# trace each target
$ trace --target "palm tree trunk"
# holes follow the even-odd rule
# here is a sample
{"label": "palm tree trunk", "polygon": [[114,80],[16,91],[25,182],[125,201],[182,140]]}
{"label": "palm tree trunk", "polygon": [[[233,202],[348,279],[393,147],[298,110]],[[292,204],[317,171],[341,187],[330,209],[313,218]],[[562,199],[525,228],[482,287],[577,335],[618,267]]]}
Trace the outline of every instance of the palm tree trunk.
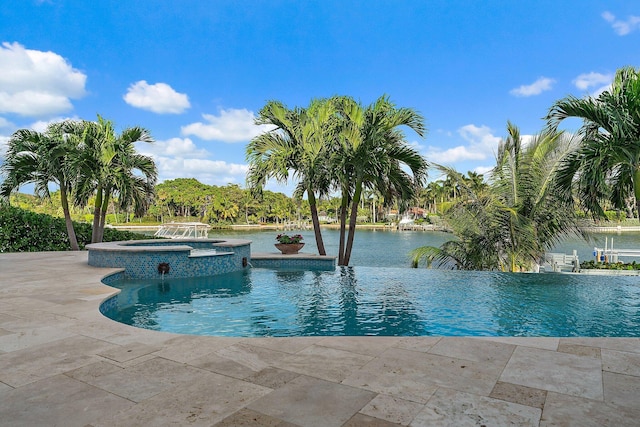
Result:
{"label": "palm tree trunk", "polygon": [[342,195],[342,199],[340,209],[340,234],[339,241],[338,262],[339,267],[345,264],[343,262],[344,258],[345,236],[347,211],[348,207],[348,191],[343,190]]}
{"label": "palm tree trunk", "polygon": [[634,195],[635,195],[636,206],[637,216],[639,220],[640,218],[640,166],[635,168],[633,176]]}
{"label": "palm tree trunk", "polygon": [[326,251],[324,245],[319,222],[317,207],[315,196],[313,190],[307,189],[308,198],[311,214],[314,231],[318,252],[322,256],[326,255]]}
{"label": "palm tree trunk", "polygon": [[60,185],[60,191],[61,203],[65,219],[65,223],[69,239],[71,250],[78,251],[79,247],[72,220],[70,215],[70,211],[67,194],[64,185]]}
{"label": "palm tree trunk", "polygon": [[102,242],[104,234],[104,229],[106,222],[106,218],[110,196],[110,190],[105,190],[103,201],[100,212],[99,224],[98,229],[98,242]]}
{"label": "palm tree trunk", "polygon": [[101,187],[99,187],[96,194],[96,198],[94,204],[94,209],[92,227],[92,234],[91,243],[97,243],[100,241],[98,240],[100,217],[100,212],[102,203],[102,199],[103,191]]}
{"label": "palm tree trunk", "polygon": [[375,195],[374,198],[372,200],[372,220],[373,224],[376,224],[377,221],[376,214]]}
{"label": "palm tree trunk", "polygon": [[350,256],[352,251],[353,243],[355,235],[359,200],[360,200],[362,192],[362,179],[358,179],[352,202],[352,207],[349,222],[349,232],[345,250],[345,255],[343,259],[343,265],[348,266],[350,260]]}

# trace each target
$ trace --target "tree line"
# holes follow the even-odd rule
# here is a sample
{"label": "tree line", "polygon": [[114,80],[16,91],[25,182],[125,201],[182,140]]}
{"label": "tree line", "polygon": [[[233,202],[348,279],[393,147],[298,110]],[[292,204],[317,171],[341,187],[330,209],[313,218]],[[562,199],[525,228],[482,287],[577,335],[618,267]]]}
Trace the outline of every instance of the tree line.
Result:
{"label": "tree line", "polygon": [[[111,198],[105,216],[106,223],[112,225],[124,225],[134,222],[141,225],[154,225],[166,222],[199,221],[221,228],[233,225],[281,225],[310,224],[311,214],[307,200],[288,196],[282,193],[265,190],[256,198],[252,191],[237,184],[229,184],[221,186],[203,184],[194,178],[176,178],[155,185],[154,196],[144,216],[136,216],[132,209],[122,208],[117,197]],[[436,221],[455,201],[460,199],[461,189],[450,177],[442,180],[431,182],[420,191],[411,207],[418,207],[424,210],[424,221],[428,223],[430,214]],[[374,191],[366,191],[361,199],[357,219],[358,223],[371,223],[386,224],[398,221],[402,213],[398,203],[385,204],[384,198]],[[43,198],[23,193],[13,193],[10,198],[12,205],[34,212],[59,217],[64,217],[59,190],[52,191],[49,198]],[[341,198],[331,195],[316,200],[321,223],[338,223]],[[83,207],[71,205],[69,209],[71,218],[78,222],[91,222],[93,217],[94,197]],[[478,189],[488,185],[484,181]],[[483,176],[468,172],[473,176]],[[417,221],[423,219],[418,215]]]}

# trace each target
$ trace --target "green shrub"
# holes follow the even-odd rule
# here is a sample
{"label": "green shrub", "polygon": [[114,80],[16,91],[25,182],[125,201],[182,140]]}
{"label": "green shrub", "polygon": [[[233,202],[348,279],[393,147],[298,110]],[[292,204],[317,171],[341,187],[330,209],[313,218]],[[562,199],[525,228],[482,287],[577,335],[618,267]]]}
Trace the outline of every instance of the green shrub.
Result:
{"label": "green shrub", "polygon": [[[0,252],[26,252],[49,251],[63,251],[70,250],[70,246],[64,219],[36,213],[0,203]],[[146,239],[150,237],[141,234],[106,228],[104,234],[104,241],[111,241],[141,239]],[[74,227],[79,246],[82,248],[91,241],[91,224],[74,222]]]}
{"label": "green shrub", "polygon": [[594,269],[617,270],[640,270],[640,264],[637,264],[635,260],[631,263],[626,264],[622,262],[612,263],[595,262],[593,259],[589,261],[585,261],[580,264],[580,269]]}
{"label": "green shrub", "polygon": [[619,211],[614,211],[608,210],[610,211],[605,211],[605,215],[608,221],[622,221],[626,219],[625,215],[623,212]]}

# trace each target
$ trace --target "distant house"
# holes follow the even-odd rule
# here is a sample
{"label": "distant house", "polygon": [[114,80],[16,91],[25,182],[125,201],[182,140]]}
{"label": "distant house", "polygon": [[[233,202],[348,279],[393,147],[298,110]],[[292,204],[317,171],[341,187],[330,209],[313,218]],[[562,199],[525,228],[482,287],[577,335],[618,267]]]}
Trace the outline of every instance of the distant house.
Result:
{"label": "distant house", "polygon": [[398,218],[400,216],[398,210],[394,209],[390,209],[387,215],[387,219],[390,220],[394,220]]}
{"label": "distant house", "polygon": [[328,223],[332,223],[337,222],[337,219],[330,216],[325,212],[324,211],[320,211],[318,214],[318,220],[321,222]]}
{"label": "distant house", "polygon": [[425,209],[418,207],[411,207],[406,211],[406,215],[407,215],[414,219],[422,219],[426,217],[427,213]]}

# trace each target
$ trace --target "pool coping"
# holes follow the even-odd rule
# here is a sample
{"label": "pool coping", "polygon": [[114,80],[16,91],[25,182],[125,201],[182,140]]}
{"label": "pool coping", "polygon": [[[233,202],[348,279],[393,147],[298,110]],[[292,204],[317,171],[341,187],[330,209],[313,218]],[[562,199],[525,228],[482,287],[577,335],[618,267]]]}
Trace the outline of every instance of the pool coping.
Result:
{"label": "pool coping", "polygon": [[245,246],[251,244],[251,240],[239,239],[212,239],[188,238],[184,239],[160,239],[138,240],[119,241],[109,242],[94,243],[86,245],[87,250],[103,251],[146,252],[171,251],[189,251],[193,248],[188,243],[204,244],[202,243],[210,243],[214,246],[233,247]]}
{"label": "pool coping", "polygon": [[0,418],[22,425],[156,425],[160,424],[235,425],[251,420],[258,424],[318,425],[355,426],[368,422],[377,425],[455,425],[477,419],[490,426],[518,422],[524,425],[635,425],[640,417],[640,406],[636,401],[640,388],[640,338],[360,337],[250,338],[198,337],[138,329],[106,319],[97,311],[101,302],[118,291],[99,282],[118,268],[96,268],[87,265],[87,252],[0,254]]}

